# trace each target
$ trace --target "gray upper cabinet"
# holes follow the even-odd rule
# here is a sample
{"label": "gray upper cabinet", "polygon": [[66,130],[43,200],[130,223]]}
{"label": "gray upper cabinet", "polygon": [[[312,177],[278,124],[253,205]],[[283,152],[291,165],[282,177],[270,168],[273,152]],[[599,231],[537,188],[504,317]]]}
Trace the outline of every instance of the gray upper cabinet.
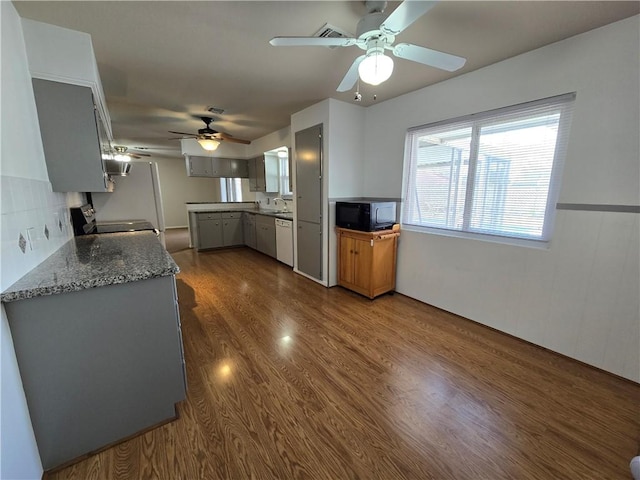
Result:
{"label": "gray upper cabinet", "polygon": [[257,192],[266,192],[265,165],[264,159],[264,155],[260,155],[249,160],[249,169],[250,191]]}
{"label": "gray upper cabinet", "polygon": [[197,176],[219,178],[245,178],[249,177],[248,161],[243,159],[234,159],[186,155],[187,176]]}
{"label": "gray upper cabinet", "polygon": [[248,161],[243,159],[228,159],[228,168],[227,173],[229,178],[248,178],[249,176]]}
{"label": "gray upper cabinet", "polygon": [[187,172],[188,176],[198,176],[211,177],[213,172],[212,165],[212,161],[211,157],[193,156],[186,156]]}
{"label": "gray upper cabinet", "polygon": [[278,193],[278,169],[277,160],[266,158],[265,155],[261,155],[248,160],[248,170],[249,175],[250,191],[257,192]]}
{"label": "gray upper cabinet", "polygon": [[104,169],[102,153],[110,153],[109,140],[96,109],[91,88],[87,87],[33,78],[33,85],[47,170],[53,191],[60,192],[103,192],[108,191],[109,182]]}

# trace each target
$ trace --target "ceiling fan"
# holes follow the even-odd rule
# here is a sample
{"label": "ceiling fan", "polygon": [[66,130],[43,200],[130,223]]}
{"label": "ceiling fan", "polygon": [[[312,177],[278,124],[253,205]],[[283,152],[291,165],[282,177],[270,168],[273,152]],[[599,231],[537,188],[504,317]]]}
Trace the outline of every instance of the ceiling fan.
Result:
{"label": "ceiling fan", "polygon": [[346,47],[354,45],[367,52],[356,58],[336,90],[342,92],[349,90],[354,86],[359,75],[362,82],[377,85],[387,80],[393,71],[393,60],[383,52],[388,49],[394,56],[448,71],[456,71],[464,66],[466,59],[461,57],[423,47],[401,42],[394,46],[395,37],[403,31],[434,6],[436,1],[407,1],[402,2],[385,20],[384,11],[387,1],[365,1],[368,12],[357,24],[356,38],[300,37],[273,37],[269,43],[274,46],[337,46]]}
{"label": "ceiling fan", "polygon": [[217,149],[221,141],[225,141],[235,143],[248,144],[252,143],[248,140],[239,139],[228,134],[211,129],[210,124],[215,120],[210,117],[199,117],[205,124],[205,128],[199,129],[197,134],[186,133],[184,132],[169,131],[169,133],[186,136],[189,138],[195,138],[203,148],[208,151],[213,151]]}
{"label": "ceiling fan", "polygon": [[138,159],[142,157],[148,157],[152,155],[140,152],[128,152],[128,147],[124,146],[117,146],[117,145],[112,148],[116,151],[113,159],[119,161],[124,161],[126,162],[131,160],[131,158]]}

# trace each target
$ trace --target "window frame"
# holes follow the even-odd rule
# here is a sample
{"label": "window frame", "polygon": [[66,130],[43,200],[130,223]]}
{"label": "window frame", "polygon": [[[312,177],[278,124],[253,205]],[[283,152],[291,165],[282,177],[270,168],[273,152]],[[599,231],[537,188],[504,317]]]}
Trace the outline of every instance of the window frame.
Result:
{"label": "window frame", "polygon": [[[573,110],[576,97],[576,92],[560,95],[435,122],[407,129],[405,140],[403,175],[403,198],[401,216],[401,226],[405,230],[448,236],[539,248],[548,248],[552,236],[563,171],[565,162]],[[482,127],[486,127],[489,120],[493,123],[520,114],[524,117],[528,111],[547,106],[558,108],[561,112],[559,120],[552,168],[550,176],[542,232],[539,238],[509,235],[508,232],[500,233],[489,233],[471,229],[474,191],[477,187],[476,180],[480,134]],[[414,147],[417,143],[418,134],[441,127],[447,127],[453,130],[460,128],[471,128],[471,136],[464,209],[462,229],[407,223],[408,210],[410,206],[409,195],[416,195],[416,174],[417,158],[414,159]]]}

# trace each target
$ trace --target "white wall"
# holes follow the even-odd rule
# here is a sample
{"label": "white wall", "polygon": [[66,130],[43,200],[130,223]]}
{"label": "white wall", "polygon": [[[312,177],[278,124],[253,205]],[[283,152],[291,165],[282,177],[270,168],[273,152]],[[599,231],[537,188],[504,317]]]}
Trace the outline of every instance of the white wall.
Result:
{"label": "white wall", "polygon": [[291,129],[289,126],[271,133],[253,141],[247,147],[247,158],[251,158],[261,154],[267,151],[276,149],[276,148],[284,146],[289,147],[291,146]]}
{"label": "white wall", "polygon": [[[640,325],[638,295],[640,290],[639,223],[638,214],[559,210],[556,217],[555,231],[549,250],[507,246],[488,242],[403,231],[399,242],[397,290],[402,293],[630,379],[640,382]],[[402,192],[403,151],[406,128],[574,91],[577,95],[560,197],[561,203],[640,205],[640,156],[638,140],[640,106],[639,16],[632,17],[368,108],[366,115],[364,195],[398,197]]]}
{"label": "white wall", "polygon": [[158,164],[161,193],[163,204],[166,228],[186,227],[188,223],[188,218],[186,206],[186,202],[219,202],[221,198],[220,193],[220,178],[188,177],[185,161],[183,157],[171,158],[152,157],[150,160]]}
{"label": "white wall", "polygon": [[[0,164],[1,264],[0,286],[3,290],[45,259],[72,237],[72,233],[68,220],[67,203],[78,203],[82,201],[81,195],[52,193],[47,174],[27,60],[20,19],[11,2],[0,2],[2,77],[0,89],[1,101],[0,128]],[[21,382],[7,318],[3,305],[1,312],[0,341],[1,354],[0,451],[0,477],[4,479],[40,479],[42,474],[42,469]],[[18,238],[22,234],[28,242],[24,254],[18,247]],[[44,234],[46,224],[49,237]]]}
{"label": "white wall", "polygon": [[328,129],[329,139],[329,149],[325,164],[329,183],[328,198],[355,197],[361,195],[364,186],[363,167],[363,153],[365,118],[365,109],[360,106],[331,99],[329,104],[330,108]]}

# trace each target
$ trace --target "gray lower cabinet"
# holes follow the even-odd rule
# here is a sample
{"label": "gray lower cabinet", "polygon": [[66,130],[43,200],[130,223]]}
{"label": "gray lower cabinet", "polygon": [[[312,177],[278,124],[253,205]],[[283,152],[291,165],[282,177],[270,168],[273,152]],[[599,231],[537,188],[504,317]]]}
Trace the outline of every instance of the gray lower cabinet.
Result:
{"label": "gray lower cabinet", "polygon": [[197,246],[198,250],[213,248],[218,248],[224,246],[222,228],[222,217],[220,213],[198,213],[197,215],[198,245]]}
{"label": "gray lower cabinet", "polygon": [[275,221],[274,217],[262,215],[256,215],[256,249],[261,252],[272,257],[276,258],[277,254],[276,247],[276,240]]}
{"label": "gray lower cabinet", "polygon": [[180,325],[174,276],[166,276],[144,280],[10,302],[5,305],[26,398],[43,468],[48,470],[175,417],[175,404],[186,397],[186,382]]}
{"label": "gray lower cabinet", "polygon": [[242,216],[242,212],[224,212],[222,215],[222,228],[223,246],[235,246],[244,244],[243,231]]}
{"label": "gray lower cabinet", "polygon": [[252,213],[244,212],[243,215],[244,244],[251,248],[256,249],[256,215]]}

